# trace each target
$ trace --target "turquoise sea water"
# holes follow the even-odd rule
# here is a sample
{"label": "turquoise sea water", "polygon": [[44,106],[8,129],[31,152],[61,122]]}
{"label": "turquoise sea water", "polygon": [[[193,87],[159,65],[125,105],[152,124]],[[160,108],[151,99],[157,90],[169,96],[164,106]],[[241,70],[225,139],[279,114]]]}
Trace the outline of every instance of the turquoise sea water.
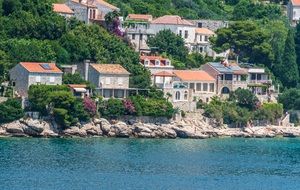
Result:
{"label": "turquoise sea water", "polygon": [[26,189],[67,190],[103,189],[108,190],[122,189],[135,190],[144,190],[148,189],[159,190],[230,189],[256,189],[300,189],[300,139],[242,139],[234,138],[199,140],[192,140],[178,139],[174,140],[120,139],[95,138],[87,139],[38,139],[16,138],[0,138],[0,190]]}

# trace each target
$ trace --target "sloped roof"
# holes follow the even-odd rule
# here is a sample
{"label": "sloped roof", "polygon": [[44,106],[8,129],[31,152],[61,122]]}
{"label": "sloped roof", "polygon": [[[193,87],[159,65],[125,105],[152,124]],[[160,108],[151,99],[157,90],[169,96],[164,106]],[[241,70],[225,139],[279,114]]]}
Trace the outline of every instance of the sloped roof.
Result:
{"label": "sloped roof", "polygon": [[96,6],[91,3],[93,2],[89,2],[88,4],[83,2],[79,2],[79,0],[72,0],[73,3],[77,3],[83,6],[85,6],[91,8],[96,8]]}
{"label": "sloped roof", "polygon": [[119,64],[91,64],[91,68],[92,67],[97,71],[100,73],[105,74],[124,74],[129,75],[130,73],[124,68]]}
{"label": "sloped roof", "polygon": [[171,72],[163,71],[162,71],[154,74],[153,75],[153,76],[166,77],[172,77],[176,75]]}
{"label": "sloped roof", "polygon": [[213,35],[216,34],[212,31],[206,28],[196,28],[195,31],[197,34],[204,34],[209,35]]}
{"label": "sloped roof", "polygon": [[292,4],[295,5],[300,6],[300,0],[291,0]]}
{"label": "sloped roof", "polygon": [[206,72],[201,70],[176,70],[172,72],[183,81],[215,81],[215,79]]}
{"label": "sloped roof", "polygon": [[[63,73],[56,65],[55,63],[48,63],[32,62],[21,62],[20,65],[26,69],[28,71],[32,73]],[[45,65],[50,68],[48,69],[46,69],[46,68],[42,66]]]}
{"label": "sloped roof", "polygon": [[142,14],[129,14],[127,17],[128,20],[137,20],[148,21],[148,22],[152,21],[153,18],[152,15]]}
{"label": "sloped roof", "polygon": [[140,55],[140,60],[146,60],[144,59],[153,60],[158,60],[162,61],[163,60],[167,60],[167,58],[163,58],[162,56],[150,56],[142,55],[141,57]]}
{"label": "sloped roof", "polygon": [[110,8],[114,10],[119,10],[119,8],[109,3],[104,0],[96,0],[98,3],[102,5]]}
{"label": "sloped roof", "polygon": [[224,64],[217,62],[211,62],[207,64],[211,65],[215,70],[216,70],[220,73],[235,74],[247,74],[247,71],[236,64],[232,63],[225,66]]}
{"label": "sloped roof", "polygon": [[174,15],[167,15],[160,17],[152,21],[151,23],[156,24],[164,24],[179,25],[183,25],[194,26],[193,24],[186,20],[181,18],[180,16]]}
{"label": "sloped roof", "polygon": [[74,12],[65,4],[53,4],[53,11],[57,13],[74,14]]}

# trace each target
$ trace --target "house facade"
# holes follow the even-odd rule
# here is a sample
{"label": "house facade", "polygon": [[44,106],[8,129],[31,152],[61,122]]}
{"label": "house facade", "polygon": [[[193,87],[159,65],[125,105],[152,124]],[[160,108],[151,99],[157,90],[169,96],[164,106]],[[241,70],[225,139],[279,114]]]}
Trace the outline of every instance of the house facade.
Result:
{"label": "house facade", "polygon": [[124,98],[128,96],[129,88],[129,79],[130,73],[120,65],[118,64],[90,64],[88,70],[88,81],[95,85],[96,87],[96,91],[97,91],[99,95],[103,96],[105,98],[109,98],[113,97],[118,98]]}
{"label": "house facade", "polygon": [[228,96],[231,91],[234,91],[239,88],[246,89],[247,87],[248,72],[247,71],[236,64],[230,64],[225,61],[221,61],[223,62],[211,62],[204,65],[200,68],[210,74],[216,81],[216,93],[220,96]]}
{"label": "house facade", "polygon": [[300,0],[291,0],[288,2],[287,9],[287,15],[291,24],[294,26],[296,25],[300,18]]}
{"label": "house facade", "polygon": [[132,45],[137,52],[149,52],[150,48],[148,47],[147,42],[148,38],[154,36],[154,31],[150,28],[150,24],[152,21],[152,15],[134,14],[129,14],[125,20],[122,24],[123,30],[124,28],[125,35]]}
{"label": "house facade", "polygon": [[54,12],[66,18],[70,18],[74,16],[74,11],[72,11],[70,7],[69,7],[65,4],[61,4],[55,3],[57,4],[53,4],[53,12]]}
{"label": "house facade", "polygon": [[105,15],[110,12],[117,11],[120,9],[110,4],[103,0],[69,0],[65,3],[74,11],[74,15],[77,19],[82,21],[86,23],[97,22],[104,21]]}
{"label": "house facade", "polygon": [[228,21],[218,20],[210,20],[204,19],[200,19],[198,20],[187,20],[192,23],[193,23],[195,27],[200,28],[206,28],[212,31],[215,31],[221,28],[225,28],[228,27],[229,23]]}
{"label": "house facade", "polygon": [[15,91],[16,92],[18,96],[27,97],[28,95],[28,90],[31,85],[41,84],[52,85],[61,85],[62,83],[62,76],[63,72],[54,64],[56,63],[45,63],[25,62],[21,62],[11,69],[9,75],[10,73],[10,81],[14,87]]}

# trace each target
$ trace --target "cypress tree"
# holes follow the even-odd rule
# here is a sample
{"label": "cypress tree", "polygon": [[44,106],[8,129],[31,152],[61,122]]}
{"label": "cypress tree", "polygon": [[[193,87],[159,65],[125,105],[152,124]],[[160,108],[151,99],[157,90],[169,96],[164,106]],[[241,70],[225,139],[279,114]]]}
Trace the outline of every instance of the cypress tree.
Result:
{"label": "cypress tree", "polygon": [[285,43],[285,47],[283,56],[282,61],[280,72],[281,72],[280,78],[282,83],[285,87],[296,87],[299,80],[299,74],[298,67],[296,59],[295,42],[294,37],[295,35],[293,30],[291,28],[288,33],[287,38]]}
{"label": "cypress tree", "polygon": [[299,71],[300,74],[300,24],[298,23],[296,27],[295,42],[295,47],[297,59],[297,64]]}

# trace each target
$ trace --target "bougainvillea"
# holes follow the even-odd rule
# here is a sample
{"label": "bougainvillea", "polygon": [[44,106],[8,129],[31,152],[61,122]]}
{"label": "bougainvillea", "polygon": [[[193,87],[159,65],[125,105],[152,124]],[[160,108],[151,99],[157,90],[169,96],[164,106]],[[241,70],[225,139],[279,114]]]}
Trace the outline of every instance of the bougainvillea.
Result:
{"label": "bougainvillea", "polygon": [[136,112],[136,111],[135,107],[133,103],[130,99],[127,99],[123,100],[123,103],[126,113],[130,115],[133,114],[137,113]]}
{"label": "bougainvillea", "polygon": [[92,116],[96,115],[97,111],[97,107],[95,101],[88,97],[85,97],[83,100],[84,109]]}

